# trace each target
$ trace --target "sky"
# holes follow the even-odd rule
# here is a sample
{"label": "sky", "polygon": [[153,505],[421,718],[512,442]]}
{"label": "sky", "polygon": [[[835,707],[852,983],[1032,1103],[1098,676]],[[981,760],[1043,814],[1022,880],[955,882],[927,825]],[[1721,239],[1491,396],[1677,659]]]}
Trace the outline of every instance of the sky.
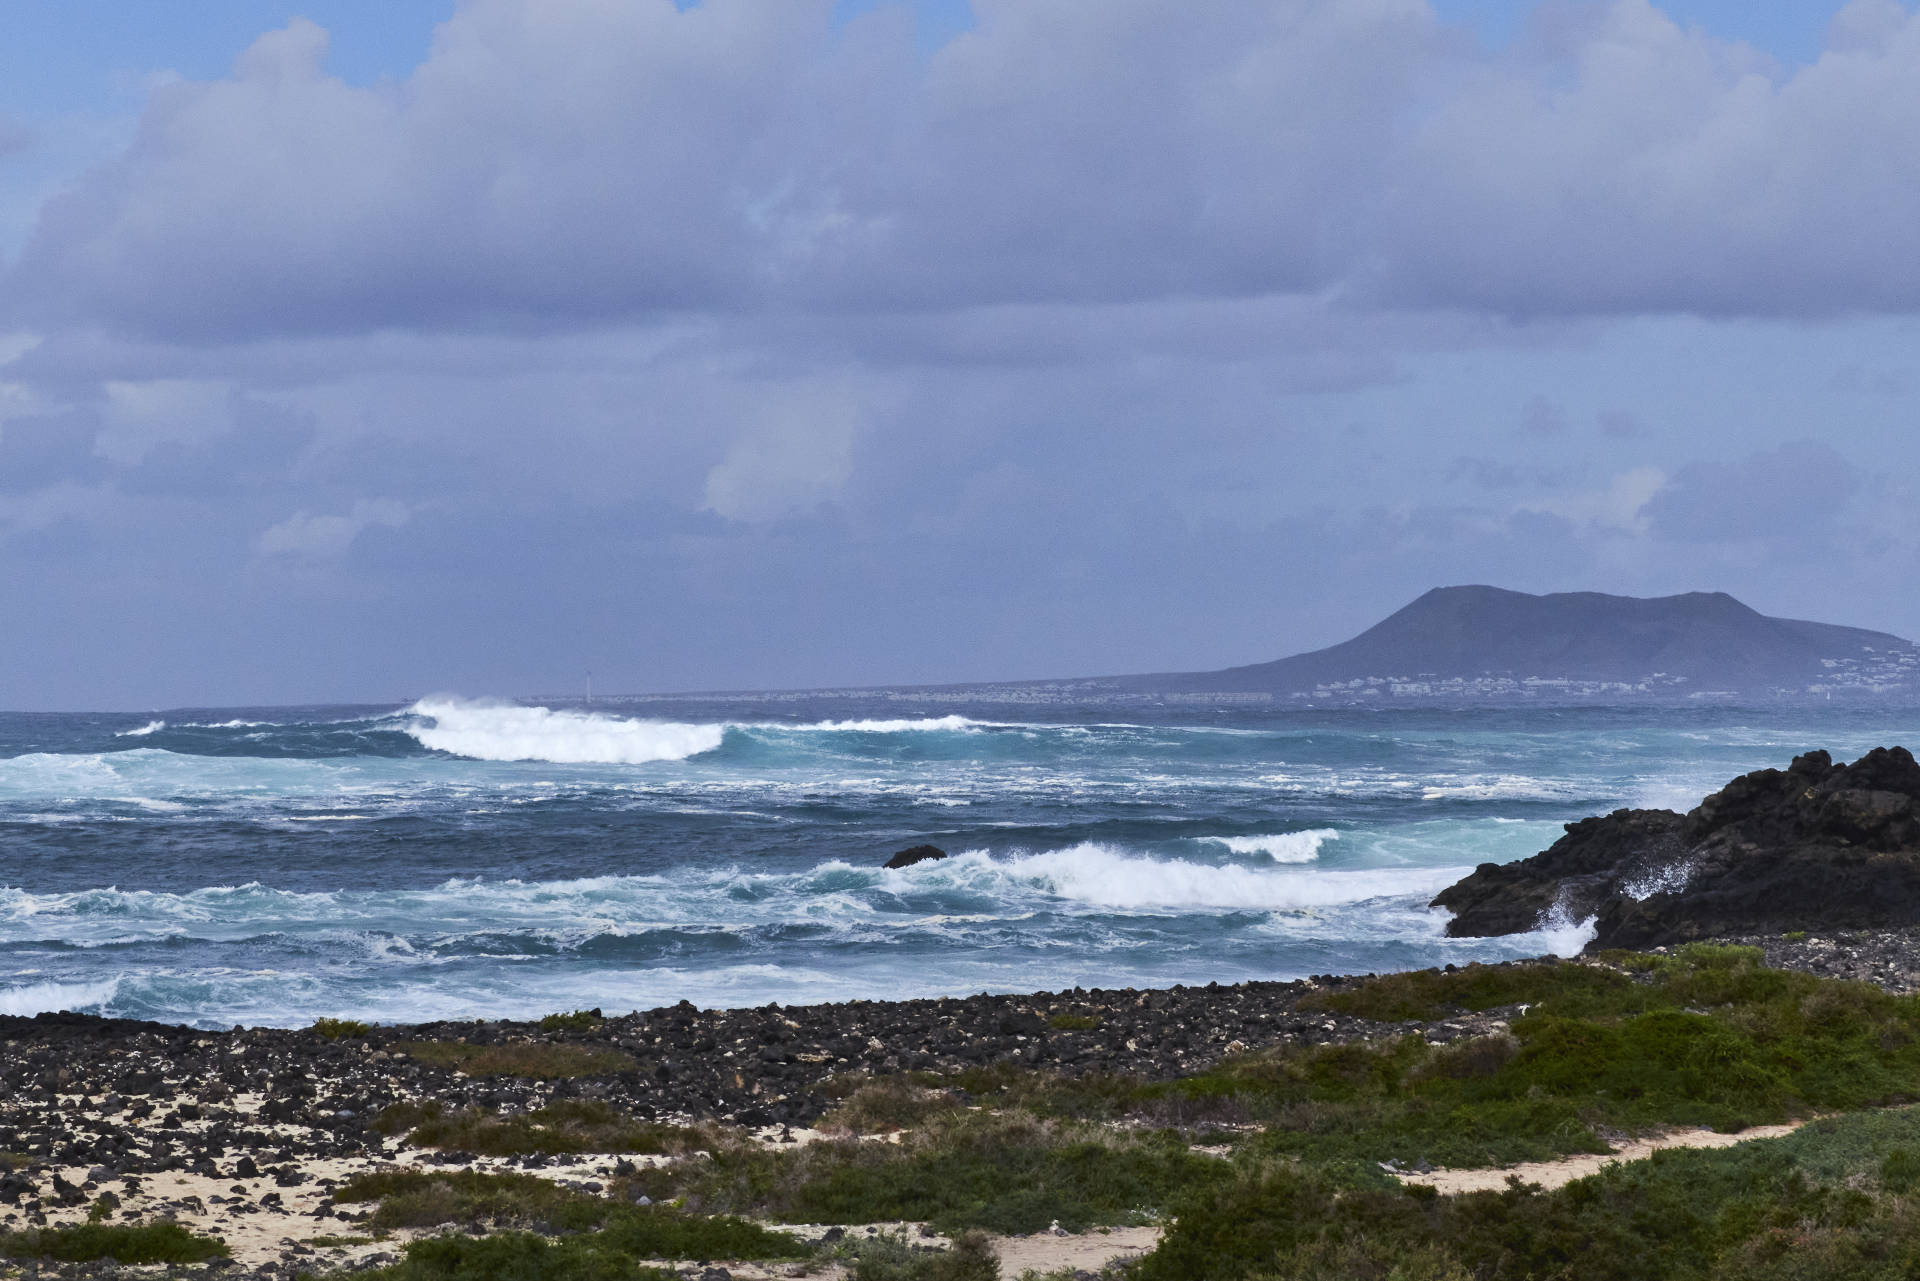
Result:
{"label": "sky", "polygon": [[0,43],[0,709],[127,709],[579,692],[800,688],[1202,669],[1267,659],[1343,640],[1434,585],[1485,582],[1527,591],[1731,592],[1762,611],[1920,635],[1920,19],[1900,1],[1562,0],[291,0],[9,0]]}

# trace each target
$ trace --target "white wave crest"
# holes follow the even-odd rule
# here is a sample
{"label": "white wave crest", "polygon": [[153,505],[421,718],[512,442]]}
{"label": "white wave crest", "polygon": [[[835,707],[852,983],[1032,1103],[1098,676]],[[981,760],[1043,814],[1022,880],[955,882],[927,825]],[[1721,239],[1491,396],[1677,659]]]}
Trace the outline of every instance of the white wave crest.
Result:
{"label": "white wave crest", "polygon": [[1026,897],[1034,891],[1098,908],[1149,911],[1224,910],[1291,911],[1414,894],[1431,894],[1465,873],[1463,868],[1382,868],[1333,871],[1223,866],[1129,854],[1099,843],[1084,843],[1060,850],[995,860],[976,850],[941,863],[922,864],[895,875],[923,881],[949,878],[1008,901]]}
{"label": "white wave crest", "polygon": [[153,734],[168,727],[166,721],[159,719],[155,719],[140,727],[116,732],[115,737],[141,737]]}
{"label": "white wave crest", "polygon": [[42,1013],[79,1010],[100,1006],[113,999],[119,986],[117,978],[89,983],[45,982],[13,987],[0,987],[0,1015],[28,1017]]}
{"label": "white wave crest", "polygon": [[1566,781],[1546,780],[1522,775],[1475,776],[1454,782],[1430,782],[1422,790],[1422,800],[1504,801],[1509,800],[1567,800],[1578,796],[1578,789]]}
{"label": "white wave crest", "polygon": [[1222,845],[1235,854],[1248,855],[1264,854],[1277,863],[1297,864],[1315,861],[1319,856],[1320,848],[1325,842],[1339,839],[1339,833],[1332,829],[1315,829],[1306,831],[1261,835],[1201,838],[1210,843]]}
{"label": "white wave crest", "polygon": [[765,726],[771,728],[821,732],[887,733],[976,731],[986,728],[988,724],[958,715],[950,715],[936,718],[898,719],[831,720],[796,726]]}
{"label": "white wave crest", "polygon": [[426,747],[471,759],[499,761],[539,761],[566,764],[633,764],[682,759],[719,748],[726,726],[623,719],[589,712],[441,699],[422,699],[403,714],[413,719],[401,728]]}

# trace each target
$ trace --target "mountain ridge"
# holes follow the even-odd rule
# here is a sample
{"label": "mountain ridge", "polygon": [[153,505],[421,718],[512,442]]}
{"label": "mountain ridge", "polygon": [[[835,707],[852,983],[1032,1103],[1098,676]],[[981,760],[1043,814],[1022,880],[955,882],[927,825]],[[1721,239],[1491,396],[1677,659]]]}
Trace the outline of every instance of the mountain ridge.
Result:
{"label": "mountain ridge", "polygon": [[1810,696],[1920,683],[1920,648],[1893,634],[1846,626],[1763,615],[1725,592],[1693,592],[1649,599],[1583,591],[1535,595],[1484,585],[1436,587],[1348,641],[1288,657],[1205,672],[1174,672],[1106,679],[1111,688],[1176,693],[1300,695],[1354,688],[1353,682],[1408,697],[1422,694],[1523,692],[1528,686],[1562,683],[1677,696],[1766,693]]}
{"label": "mountain ridge", "polygon": [[1762,614],[1723,591],[1641,598],[1586,591],[1535,595],[1479,584],[1433,588],[1361,633],[1336,645],[1272,660],[1209,671],[775,691],[713,691],[651,696],[671,701],[733,696],[766,700],[835,696],[934,706],[1113,701],[1135,704],[1230,701],[1280,703],[1297,706],[1488,703],[1686,703],[1708,700],[1796,701],[1899,698],[1920,706],[1920,646],[1892,633]]}

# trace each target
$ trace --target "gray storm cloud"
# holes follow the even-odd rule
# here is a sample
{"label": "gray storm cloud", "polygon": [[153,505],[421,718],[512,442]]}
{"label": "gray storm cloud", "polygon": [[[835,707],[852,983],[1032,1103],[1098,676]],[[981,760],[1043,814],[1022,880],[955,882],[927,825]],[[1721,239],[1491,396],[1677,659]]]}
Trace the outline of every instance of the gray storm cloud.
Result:
{"label": "gray storm cloud", "polygon": [[6,291],[24,323],[96,323],[131,332],[211,336],[487,323],[584,324],[670,312],[800,308],[915,309],[1346,290],[1377,301],[1531,314],[1671,310],[1765,315],[1911,306],[1920,295],[1920,186],[1908,180],[1920,143],[1920,23],[1888,0],[1857,0],[1836,19],[1833,47],[1812,65],[1783,69],[1633,0],[1566,12],[1500,56],[1482,55],[1416,0],[1177,4],[1161,0],[981,0],[977,26],[922,61],[904,23],[877,18],[834,29],[827,0],[711,0],[683,12],[666,0],[470,0],[440,29],[427,59],[402,83],[354,88],[324,73],[327,33],[305,21],[261,37],[224,80],[159,88],[128,153],[49,205]]}
{"label": "gray storm cloud", "polygon": [[0,705],[66,706],[567,689],[582,666],[629,690],[975,679],[1226,665],[1332,642],[1440,581],[1646,592],[1723,588],[1776,612],[1920,632],[1920,608],[1878,587],[1920,573],[1911,444],[1912,314],[1920,304],[1920,20],[1895,0],[1851,0],[1817,61],[1791,67],[1633,0],[1541,6],[1512,45],[1491,53],[1418,0],[972,0],[976,26],[928,53],[897,8],[839,23],[821,0],[464,0],[409,75],[364,86],[328,74],[328,33],[304,20],[262,35],[221,80],[158,82],[123,151],[47,199],[0,283],[0,547],[16,661],[0,671]]}

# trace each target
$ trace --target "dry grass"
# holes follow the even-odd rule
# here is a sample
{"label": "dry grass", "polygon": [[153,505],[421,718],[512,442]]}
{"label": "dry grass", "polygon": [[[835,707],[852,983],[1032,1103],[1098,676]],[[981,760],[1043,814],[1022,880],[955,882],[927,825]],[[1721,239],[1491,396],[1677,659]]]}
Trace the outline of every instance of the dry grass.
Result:
{"label": "dry grass", "polygon": [[816,1126],[824,1132],[840,1135],[858,1135],[895,1132],[921,1125],[929,1118],[959,1106],[951,1096],[942,1091],[925,1087],[905,1077],[887,1077],[869,1081],[859,1086],[837,1107],[823,1116]]}

